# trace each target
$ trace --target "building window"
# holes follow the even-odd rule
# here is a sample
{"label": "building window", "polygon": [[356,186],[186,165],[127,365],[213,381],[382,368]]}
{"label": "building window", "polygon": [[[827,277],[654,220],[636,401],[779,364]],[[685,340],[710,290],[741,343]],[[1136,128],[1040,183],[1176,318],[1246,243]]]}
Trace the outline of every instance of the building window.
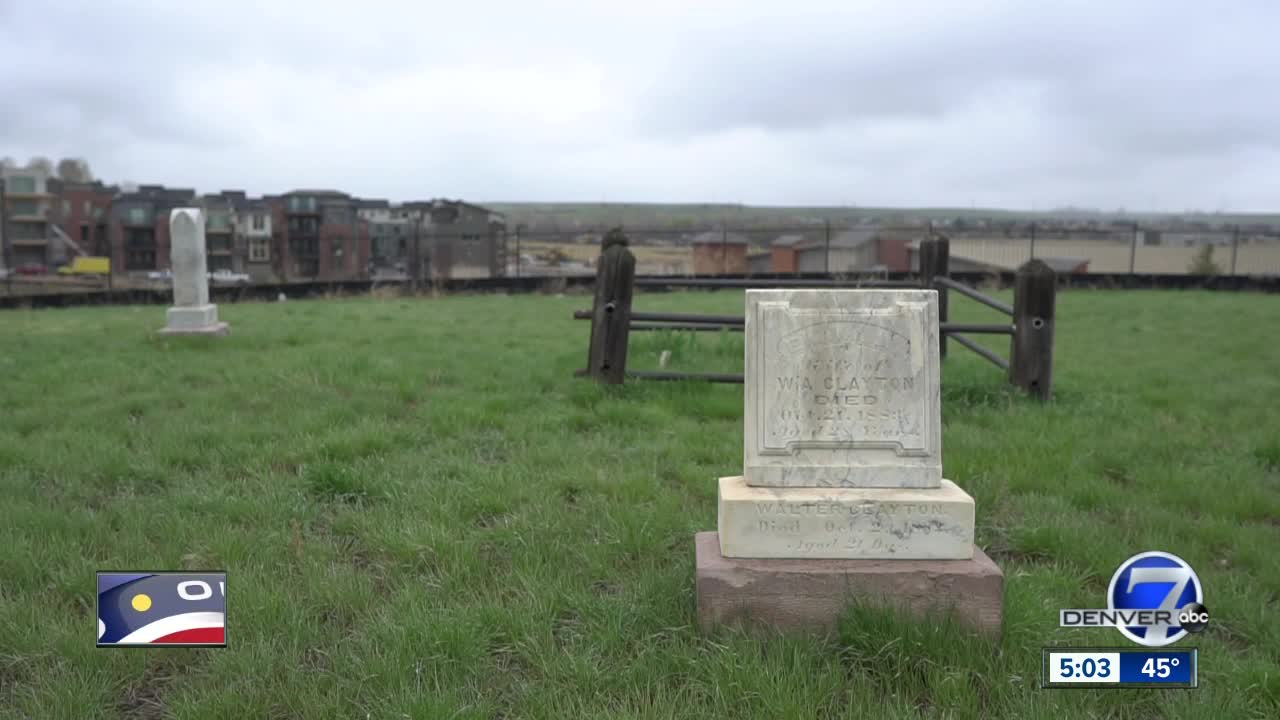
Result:
{"label": "building window", "polygon": [[126,254],[126,268],[129,270],[152,270],[156,269],[156,252],[153,250],[129,250]]}
{"label": "building window", "polygon": [[83,222],[80,226],[80,244],[82,250],[87,250],[90,240],[90,230],[88,225]]}
{"label": "building window", "polygon": [[288,230],[291,234],[304,235],[311,235],[317,233],[318,225],[314,218],[290,218]]}
{"label": "building window", "polygon": [[36,193],[36,178],[29,176],[15,176],[8,179],[6,183],[8,192],[13,193]]}
{"label": "building window", "polygon": [[138,225],[148,224],[148,214],[146,208],[129,208],[128,213],[129,224]]}
{"label": "building window", "polygon": [[155,239],[151,230],[147,229],[130,229],[126,236],[126,248],[135,248],[154,249],[155,245]]}
{"label": "building window", "polygon": [[83,203],[83,211],[86,216],[92,215],[94,213],[93,204],[91,200],[85,200]]}
{"label": "building window", "polygon": [[39,215],[39,205],[37,201],[33,200],[12,200],[10,203],[10,211],[13,216],[35,216]]}
{"label": "building window", "polygon": [[263,230],[265,226],[265,219],[262,213],[255,213],[252,218],[252,228],[255,230]]}
{"label": "building window", "polygon": [[71,205],[70,200],[64,199],[62,202],[62,213],[64,218],[70,216],[71,212]]}
{"label": "building window", "polygon": [[304,257],[317,257],[319,254],[319,246],[317,238],[312,237],[308,238],[290,238],[289,242],[291,254],[295,256]]}
{"label": "building window", "polygon": [[249,262],[268,262],[270,258],[269,244],[267,238],[251,238],[249,244]]}
{"label": "building window", "polygon": [[331,263],[332,269],[337,270],[343,269],[343,265],[345,238],[341,237],[335,237],[330,240],[332,258]]}

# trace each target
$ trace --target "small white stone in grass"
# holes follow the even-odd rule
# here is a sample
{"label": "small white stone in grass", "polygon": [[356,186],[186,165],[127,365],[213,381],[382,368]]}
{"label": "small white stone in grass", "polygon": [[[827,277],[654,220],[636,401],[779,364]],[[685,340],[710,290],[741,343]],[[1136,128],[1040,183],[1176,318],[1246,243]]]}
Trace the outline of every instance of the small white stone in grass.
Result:
{"label": "small white stone in grass", "polygon": [[286,297],[285,293],[282,292],[278,294],[278,299],[277,297],[278,302],[285,302],[287,298]]}
{"label": "small white stone in grass", "polygon": [[670,362],[671,358],[671,351],[667,350],[663,350],[660,356],[659,362],[660,368],[667,368]]}

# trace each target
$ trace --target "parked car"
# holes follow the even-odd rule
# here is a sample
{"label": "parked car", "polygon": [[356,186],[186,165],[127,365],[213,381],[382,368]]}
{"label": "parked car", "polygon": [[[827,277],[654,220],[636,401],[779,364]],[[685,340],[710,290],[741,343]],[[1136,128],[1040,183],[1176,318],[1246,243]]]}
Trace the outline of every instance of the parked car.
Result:
{"label": "parked car", "polygon": [[210,281],[225,283],[246,283],[250,282],[250,276],[245,273],[238,273],[225,269],[221,269],[208,274]]}
{"label": "parked car", "polygon": [[162,271],[152,271],[147,273],[147,280],[166,281],[172,281],[172,274],[170,270],[164,270]]}
{"label": "parked car", "polygon": [[17,274],[24,275],[43,275],[47,274],[48,270],[45,266],[37,263],[27,263],[17,267],[15,271]]}

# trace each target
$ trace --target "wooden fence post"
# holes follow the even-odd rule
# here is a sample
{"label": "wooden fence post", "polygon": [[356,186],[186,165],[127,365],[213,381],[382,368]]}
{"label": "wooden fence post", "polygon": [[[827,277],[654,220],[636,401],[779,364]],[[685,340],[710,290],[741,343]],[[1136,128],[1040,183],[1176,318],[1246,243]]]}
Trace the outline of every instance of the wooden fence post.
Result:
{"label": "wooden fence post", "polygon": [[[932,289],[938,292],[939,323],[948,322],[948,288],[935,282],[934,278],[941,276],[949,276],[949,239],[943,235],[923,240],[920,247],[920,272],[922,289]],[[946,334],[939,333],[939,355],[945,359],[947,351]]]}
{"label": "wooden fence post", "polygon": [[602,241],[602,253],[598,261],[592,316],[587,376],[608,384],[620,384],[624,383],[635,271],[635,257],[627,247],[628,240],[619,227],[607,232]]}
{"label": "wooden fence post", "polygon": [[1009,381],[1039,399],[1048,400],[1052,393],[1052,365],[1056,285],[1056,275],[1044,261],[1033,259],[1023,265],[1016,273],[1014,305],[1014,332],[1011,345],[1009,373]]}

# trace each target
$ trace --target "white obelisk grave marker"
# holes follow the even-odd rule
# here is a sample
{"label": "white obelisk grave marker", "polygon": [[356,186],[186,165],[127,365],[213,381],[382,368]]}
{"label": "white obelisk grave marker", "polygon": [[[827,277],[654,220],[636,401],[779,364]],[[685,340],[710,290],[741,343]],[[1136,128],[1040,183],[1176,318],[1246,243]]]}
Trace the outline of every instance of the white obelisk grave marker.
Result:
{"label": "white obelisk grave marker", "polygon": [[166,334],[229,335],[229,324],[218,321],[217,306],[209,302],[204,215],[200,208],[178,208],[171,211],[170,226],[171,260],[175,304],[167,312],[167,325],[160,332]]}
{"label": "white obelisk grave marker", "polygon": [[942,477],[939,329],[936,291],[929,290],[750,290],[746,292],[744,474],[719,479],[718,532],[697,535],[699,612],[704,626],[747,616],[790,627],[830,627],[852,596],[896,600],[918,612],[947,604],[980,629],[999,631],[1002,602],[1002,573],[974,544],[975,501],[957,485]]}

